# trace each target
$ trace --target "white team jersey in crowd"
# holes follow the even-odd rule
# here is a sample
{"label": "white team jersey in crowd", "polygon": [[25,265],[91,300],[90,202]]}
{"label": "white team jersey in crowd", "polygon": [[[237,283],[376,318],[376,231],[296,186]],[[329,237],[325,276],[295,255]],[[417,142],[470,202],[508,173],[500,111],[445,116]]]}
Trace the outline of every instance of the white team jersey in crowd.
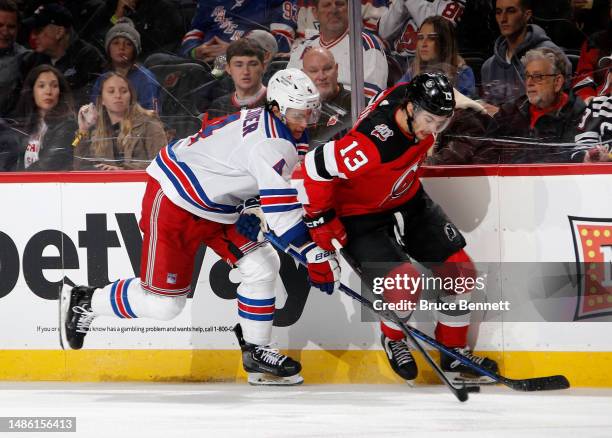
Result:
{"label": "white team jersey in crowd", "polygon": [[[297,36],[296,40],[299,44],[304,38],[308,39],[319,33],[319,23],[314,14],[314,0],[298,0],[297,27]],[[362,24],[364,29],[374,32],[376,32],[379,18],[387,11],[386,1],[382,0],[361,0],[361,13],[363,22]]]}
{"label": "white team jersey in crowd", "polygon": [[465,8],[465,0],[394,0],[390,7],[380,19],[378,32],[380,37],[391,43],[394,52],[402,56],[406,56],[410,57],[414,56],[416,48],[418,29],[426,18],[430,16],[439,15],[454,23],[458,23]]}
{"label": "white team jersey in crowd", "polygon": [[220,119],[216,119],[197,134],[178,141],[163,148],[147,169],[147,173],[159,182],[164,193],[173,203],[197,216],[221,223],[234,223],[238,218],[236,208],[243,200],[257,196],[261,197],[262,210],[271,229],[280,236],[302,221],[302,208],[297,199],[297,190],[291,187],[290,180],[293,170],[299,159],[297,150],[305,152],[309,145],[294,140],[288,128],[264,108],[256,108],[242,111]]}
{"label": "white team jersey in crowd", "polygon": [[[364,31],[362,35],[364,74],[364,92],[368,99],[387,88],[388,67],[383,45],[379,38],[370,32]],[[338,82],[342,83],[346,89],[351,89],[351,71],[348,28],[345,33],[335,40],[328,42],[322,41],[319,35],[315,36],[300,43],[292,52],[287,68],[293,68],[302,69],[303,65],[302,60],[304,52],[311,47],[322,47],[331,51],[339,67],[338,72]]]}
{"label": "white team jersey in crowd", "polygon": [[571,154],[572,161],[579,157],[580,162],[584,157],[584,152],[597,145],[602,145],[612,154],[612,96],[595,96],[589,103],[578,126],[578,130],[575,139],[576,145]]}

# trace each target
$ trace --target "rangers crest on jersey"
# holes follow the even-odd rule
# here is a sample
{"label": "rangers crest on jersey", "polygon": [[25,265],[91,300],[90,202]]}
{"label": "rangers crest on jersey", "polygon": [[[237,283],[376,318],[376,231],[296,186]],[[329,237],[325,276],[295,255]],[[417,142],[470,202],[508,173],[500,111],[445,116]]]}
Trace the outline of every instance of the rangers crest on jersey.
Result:
{"label": "rangers crest on jersey", "polygon": [[282,176],[283,169],[286,165],[286,163],[285,159],[282,159],[274,165],[273,168],[278,174]]}
{"label": "rangers crest on jersey", "polygon": [[372,130],[371,135],[376,137],[382,141],[386,141],[389,137],[393,136],[394,134],[393,130],[389,128],[386,124],[378,124],[380,125],[376,125],[374,129]]}

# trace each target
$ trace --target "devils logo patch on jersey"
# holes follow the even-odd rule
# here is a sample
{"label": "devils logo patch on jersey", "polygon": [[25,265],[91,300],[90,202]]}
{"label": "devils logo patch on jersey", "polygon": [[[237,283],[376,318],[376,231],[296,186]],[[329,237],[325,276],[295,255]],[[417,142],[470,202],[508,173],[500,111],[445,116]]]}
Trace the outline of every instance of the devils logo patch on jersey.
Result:
{"label": "devils logo patch on jersey", "polygon": [[456,240],[458,238],[459,234],[457,230],[453,224],[451,223],[446,223],[444,227],[444,231],[448,239],[452,242]]}
{"label": "devils logo patch on jersey", "polygon": [[394,134],[393,130],[389,128],[386,124],[377,124],[373,130],[372,129],[371,135],[376,137],[380,139],[381,141],[385,141],[390,137],[394,135]]}
{"label": "devils logo patch on jersey", "polygon": [[392,191],[390,197],[392,199],[396,199],[400,197],[409,190],[415,180],[416,172],[419,166],[418,162],[404,172],[396,181],[393,186]]}
{"label": "devils logo patch on jersey", "polygon": [[332,115],[327,122],[327,125],[325,126],[332,126],[338,123],[339,119],[337,115]]}

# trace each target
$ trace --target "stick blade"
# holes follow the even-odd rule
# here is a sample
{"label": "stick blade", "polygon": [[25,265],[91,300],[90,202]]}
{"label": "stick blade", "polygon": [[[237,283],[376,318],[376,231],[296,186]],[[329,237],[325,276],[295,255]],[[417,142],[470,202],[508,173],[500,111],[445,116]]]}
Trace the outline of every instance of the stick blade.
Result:
{"label": "stick blade", "polygon": [[516,380],[509,379],[508,386],[509,386],[516,390],[529,392],[534,391],[557,390],[566,389],[570,387],[570,383],[566,377],[562,375],[556,375],[552,376],[542,377],[528,379]]}

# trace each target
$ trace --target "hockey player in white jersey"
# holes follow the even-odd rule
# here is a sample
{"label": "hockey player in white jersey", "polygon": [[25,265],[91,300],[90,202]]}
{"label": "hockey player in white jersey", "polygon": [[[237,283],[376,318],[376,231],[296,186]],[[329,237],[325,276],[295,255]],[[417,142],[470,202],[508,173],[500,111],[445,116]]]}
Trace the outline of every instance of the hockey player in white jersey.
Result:
{"label": "hockey player in white jersey", "polygon": [[378,31],[380,37],[388,41],[391,45],[394,53],[407,58],[415,57],[418,30],[425,19],[430,16],[439,15],[456,24],[460,20],[465,8],[466,0],[393,0],[392,4],[379,20]]}
{"label": "hockey player in white jersey", "polygon": [[328,293],[332,292],[338,280],[339,268],[333,252],[324,251],[312,243],[302,219],[302,209],[290,180],[293,169],[298,162],[298,149],[307,150],[305,128],[317,121],[320,108],[319,92],[310,79],[300,70],[288,69],[277,72],[269,81],[266,108],[249,109],[205,124],[196,135],[180,140],[165,147],[147,169],[149,178],[143,199],[140,226],[144,234],[140,278],[123,279],[99,288],[80,286],[71,289],[65,286],[61,294],[61,339],[65,348],[80,349],[93,319],[100,316],[170,320],[182,311],[189,293],[196,251],[202,242],[240,272],[242,281],[237,290],[238,324],[235,329],[242,351],[243,363],[251,384],[301,384],[300,363],[269,347],[275,306],[274,288],[280,264],[278,256],[268,243],[251,241],[238,232],[236,226],[241,204],[248,199],[259,195],[266,222],[273,232],[287,244],[302,252],[309,261],[308,270],[312,285]]}

